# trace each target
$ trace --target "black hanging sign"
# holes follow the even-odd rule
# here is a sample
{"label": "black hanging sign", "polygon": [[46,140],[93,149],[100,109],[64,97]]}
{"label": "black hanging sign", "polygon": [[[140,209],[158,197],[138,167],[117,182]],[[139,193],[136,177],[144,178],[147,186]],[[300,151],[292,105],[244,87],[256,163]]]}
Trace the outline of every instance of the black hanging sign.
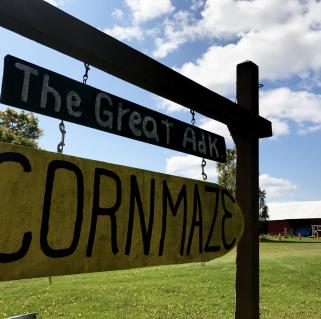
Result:
{"label": "black hanging sign", "polygon": [[4,68],[1,97],[1,103],[82,125],[144,142],[220,162],[226,162],[226,150],[225,141],[223,137],[196,127],[129,101],[79,82],[7,54],[4,60]]}

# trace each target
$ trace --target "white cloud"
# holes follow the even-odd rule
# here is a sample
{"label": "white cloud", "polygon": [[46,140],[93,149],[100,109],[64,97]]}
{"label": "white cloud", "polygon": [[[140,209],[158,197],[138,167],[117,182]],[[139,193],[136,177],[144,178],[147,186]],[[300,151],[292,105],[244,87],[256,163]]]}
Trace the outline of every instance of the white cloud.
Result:
{"label": "white cloud", "polygon": [[192,0],[191,10],[196,11],[202,7],[203,7],[204,3],[205,5],[206,0]]}
{"label": "white cloud", "polygon": [[214,45],[208,48],[207,52],[201,57],[194,62],[185,63],[178,71],[190,78],[208,87],[225,95],[233,95],[235,91],[236,71],[236,65],[246,60],[254,61],[260,68],[260,76],[262,80],[266,79],[271,80],[284,80],[296,75],[304,74],[304,72],[311,70],[318,71],[321,67],[321,55],[317,53],[321,51],[321,32],[303,31],[303,32],[287,30],[275,28],[274,30],[265,30],[261,32],[250,32],[245,35],[236,43],[228,44],[224,46]]}
{"label": "white cloud", "polygon": [[282,6],[278,0],[241,1],[227,0],[208,0],[202,13],[202,18],[199,24],[199,27],[203,33],[208,34],[208,36],[220,38],[230,38],[241,35],[250,31],[255,31],[255,32],[267,29],[275,25],[285,25],[289,23],[293,17],[302,14],[303,4],[298,1],[288,0],[282,0]]}
{"label": "white cloud", "polygon": [[[175,70],[218,93],[231,98],[235,97],[236,65],[244,60],[251,60],[260,66],[260,82],[289,79],[293,76],[301,77],[305,86],[321,86],[320,74],[321,64],[321,3],[313,0],[305,1],[284,0],[281,7],[278,0],[243,1],[221,0],[193,1],[191,10],[199,10],[200,17],[197,21],[195,12],[187,11],[175,11],[171,1],[126,0],[127,5],[133,14],[136,23],[141,22],[166,13],[171,15],[163,20],[163,22],[152,30],[144,30],[137,24],[126,27],[117,26],[104,31],[121,40],[145,39],[153,38],[156,46],[153,55],[158,58],[164,57],[177,49],[184,43],[195,39],[199,40],[208,38],[216,41],[195,61],[186,63]],[[286,88],[280,88],[261,92],[260,106],[261,114],[272,121],[274,137],[290,134],[290,122],[294,121],[298,126],[298,133],[302,135],[315,132],[321,130],[321,96],[307,91],[292,91]],[[187,109],[175,103],[162,99],[159,106],[170,112],[186,111]],[[224,45],[216,44],[224,38]]]}
{"label": "white cloud", "polygon": [[[286,79],[293,75],[299,75],[303,77],[306,72],[317,72],[321,67],[321,57],[318,53],[321,49],[321,2],[313,0],[303,1],[283,0],[281,7],[278,0],[243,1],[225,0],[192,0],[190,11],[182,10],[176,11],[170,0],[124,0],[133,16],[133,25],[165,15],[168,17],[158,24],[160,34],[152,37],[156,45],[152,55],[157,58],[161,58],[176,50],[183,44],[189,41],[209,39],[215,43],[223,39],[227,44],[223,46],[214,43],[202,57],[195,62],[183,65],[180,71],[212,89],[216,88],[224,94],[234,92],[235,72],[236,64],[246,60],[252,60],[260,66],[262,79]],[[117,8],[113,14],[118,16],[121,11]],[[316,77],[316,83],[321,83]],[[200,12],[195,15],[195,10]]]}
{"label": "white cloud", "polygon": [[124,15],[122,10],[121,10],[117,8],[111,13],[111,16],[115,18],[120,20],[121,19],[122,19]]}
{"label": "white cloud", "polygon": [[154,1],[146,0],[125,0],[127,5],[132,12],[133,16],[135,22],[138,23],[153,19],[162,15],[172,13],[175,9],[170,0],[152,0]]}
{"label": "white cloud", "polygon": [[264,116],[275,116],[285,118],[289,118],[297,122],[312,121],[321,122],[321,95],[316,94],[305,91],[292,91],[288,88],[283,87],[274,90],[262,91],[261,98],[262,109],[261,112]]}
{"label": "white cloud", "polygon": [[181,105],[169,100],[165,99],[166,98],[157,97],[157,106],[161,109],[163,109],[170,113],[181,112],[185,112],[189,111],[189,109]]}
{"label": "white cloud", "polygon": [[[260,91],[260,114],[269,119],[272,123],[273,137],[290,134],[289,122],[295,122],[298,126],[298,134],[302,135],[315,132],[321,130],[321,94],[317,94],[305,91],[293,91],[288,88],[283,87],[271,90]],[[228,144],[232,143],[231,137],[226,125],[210,119],[205,119],[203,118],[200,126],[204,129],[216,133],[225,137]],[[176,103],[163,99],[159,99],[158,106],[171,113],[174,112],[188,111],[188,109]]]}
{"label": "white cloud", "polygon": [[236,79],[235,76],[236,64],[245,60],[244,56],[237,56],[235,53],[235,44],[231,44],[224,47],[218,46],[213,46],[209,48],[205,54],[194,62],[185,63],[180,69],[176,69],[182,74],[222,95],[232,95],[235,91],[235,83]]}
{"label": "white cloud", "polygon": [[270,220],[294,219],[315,218],[321,218],[321,201],[293,201],[289,202],[274,202],[268,203]]}
{"label": "white cloud", "polygon": [[233,140],[229,131],[226,125],[220,122],[210,119],[205,119],[203,118],[201,122],[201,123],[200,127],[205,130],[209,131],[224,137],[228,147],[232,147],[233,143]]}
{"label": "white cloud", "polygon": [[[313,20],[318,16],[314,11],[320,10],[320,6],[311,1],[308,5],[298,1],[286,0],[282,1],[282,6],[279,5],[279,0],[242,1],[226,0],[207,0],[203,9],[200,13],[202,18],[198,20],[193,19],[191,15],[185,14],[185,19],[177,19],[174,14],[170,23],[168,21],[164,23],[164,38],[162,41],[158,40],[156,44],[157,48],[154,52],[160,52],[165,51],[161,46],[163,45],[171,48],[168,53],[178,48],[181,44],[196,38],[206,38],[219,40],[223,39],[232,40],[237,38],[240,39],[251,33],[259,34],[266,33],[272,38],[279,35],[283,37],[285,30],[298,27],[303,18],[308,28]],[[201,1],[196,8],[193,4],[191,9],[200,8],[204,5]],[[300,34],[304,35],[305,30],[298,30]],[[306,6],[310,9],[307,14]]]}
{"label": "white cloud", "polygon": [[208,0],[204,9],[200,20],[194,21],[191,15],[181,14],[184,18],[176,18],[176,13],[171,20],[164,21],[164,37],[156,39],[156,48],[153,56],[162,57],[176,49],[182,44],[193,39],[209,38],[215,40],[225,39],[229,41],[224,46],[215,44],[208,48],[207,52],[196,61],[184,64],[179,70],[183,74],[212,89],[226,95],[234,94],[235,88],[235,69],[237,64],[245,60],[252,60],[260,66],[261,79],[274,80],[287,79],[295,75],[303,76],[308,72],[317,72],[321,67],[321,30],[315,26],[321,24],[321,2],[310,1],[304,2],[284,0],[281,7],[278,0],[244,1],[220,0]]}
{"label": "white cloud", "polygon": [[261,174],[259,178],[260,188],[266,191],[267,197],[272,198],[280,198],[281,196],[290,195],[297,189],[297,185],[288,180],[269,176],[268,174]]}
{"label": "white cloud", "polygon": [[304,134],[314,132],[321,129],[321,95],[305,91],[292,91],[288,88],[278,88],[278,89],[263,91],[261,92],[260,107],[262,115],[272,120],[273,133],[276,135],[288,134],[289,132],[288,121],[294,121],[300,126],[299,130],[299,134]]}
{"label": "white cloud", "polygon": [[[201,163],[202,159],[191,155],[183,156],[173,156],[166,159],[166,173],[194,179],[202,179],[201,172]],[[217,176],[216,167],[216,162],[211,161],[207,160],[207,164],[205,167],[205,172],[209,179],[215,178]]]}
{"label": "white cloud", "polygon": [[[201,172],[201,158],[196,157],[191,155],[183,155],[181,156],[173,156],[166,159],[166,173],[169,174],[200,180],[202,179]],[[283,196],[291,196],[296,189],[297,189],[297,185],[290,181],[285,179],[273,177],[266,174],[262,174],[259,178],[260,188],[266,191],[267,199],[277,199]],[[210,180],[216,182],[217,174],[216,166],[216,162],[211,161],[207,161],[207,164],[205,168],[205,172]]]}
{"label": "white cloud", "polygon": [[104,32],[114,37],[119,40],[131,40],[135,39],[139,40],[143,39],[144,35],[143,31],[137,26],[133,26],[125,27],[115,26],[114,28],[110,29],[105,29]]}
{"label": "white cloud", "polygon": [[321,123],[319,124],[318,124],[307,127],[299,129],[298,134],[301,135],[305,135],[307,134],[316,132],[321,130]]}
{"label": "white cloud", "polygon": [[272,134],[273,134],[272,138],[276,138],[279,136],[283,135],[287,135],[290,133],[290,129],[288,123],[285,121],[281,120],[277,118],[269,118],[269,119],[272,123]]}
{"label": "white cloud", "polygon": [[155,40],[156,48],[153,52],[152,54],[154,58],[161,58],[165,57],[170,53],[176,50],[179,46],[179,45],[183,43],[185,41],[181,38],[178,38],[174,39],[174,38],[170,41],[157,37]]}
{"label": "white cloud", "polygon": [[194,29],[195,20],[191,12],[185,11],[179,11],[172,15],[170,19],[165,19],[163,23],[163,29],[164,37],[158,37],[154,40],[156,48],[153,52],[153,56],[156,58],[162,58],[166,56],[170,53],[178,49],[181,44],[185,43],[188,39],[195,38],[195,27]]}

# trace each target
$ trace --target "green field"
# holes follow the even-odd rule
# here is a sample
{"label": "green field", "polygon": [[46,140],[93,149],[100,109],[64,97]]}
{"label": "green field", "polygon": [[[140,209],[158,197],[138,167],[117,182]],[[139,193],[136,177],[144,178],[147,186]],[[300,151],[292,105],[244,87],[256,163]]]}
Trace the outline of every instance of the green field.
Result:
{"label": "green field", "polygon": [[[52,285],[49,285],[48,278],[4,282],[0,283],[0,318],[31,312],[38,312],[38,318],[149,318],[234,318],[235,280],[235,250],[226,256],[208,263],[204,266],[193,264],[156,267],[123,271],[56,277],[52,278]],[[316,319],[321,319],[321,240],[311,239],[304,239],[300,240],[290,239],[285,242],[272,241],[260,243],[261,261],[261,318],[289,319],[299,319],[303,318]]]}

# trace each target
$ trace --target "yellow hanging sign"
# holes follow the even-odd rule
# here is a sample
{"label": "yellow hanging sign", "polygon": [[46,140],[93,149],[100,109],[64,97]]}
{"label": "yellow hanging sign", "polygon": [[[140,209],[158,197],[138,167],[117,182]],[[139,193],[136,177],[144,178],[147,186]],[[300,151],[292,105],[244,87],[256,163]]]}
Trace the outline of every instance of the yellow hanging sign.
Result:
{"label": "yellow hanging sign", "polygon": [[206,261],[222,256],[232,249],[242,236],[244,225],[243,217],[239,207],[228,191],[215,184],[209,183],[132,168],[1,143],[0,152],[0,280],[7,280],[112,270],[158,265]]}

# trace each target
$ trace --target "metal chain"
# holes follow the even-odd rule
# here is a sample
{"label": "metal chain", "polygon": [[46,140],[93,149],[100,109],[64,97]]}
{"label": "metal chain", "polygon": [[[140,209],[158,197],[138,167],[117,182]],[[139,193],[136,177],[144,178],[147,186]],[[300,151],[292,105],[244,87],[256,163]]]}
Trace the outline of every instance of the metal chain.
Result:
{"label": "metal chain", "polygon": [[64,122],[62,119],[61,122],[59,124],[59,129],[61,133],[61,140],[59,144],[57,146],[57,152],[62,154],[63,152],[63,148],[65,145],[65,136],[66,132]]}
{"label": "metal chain", "polygon": [[[202,173],[201,172],[203,180],[205,181],[207,180],[207,176],[204,170],[205,166],[206,166],[206,162],[205,158],[203,158],[201,163]],[[192,116],[191,122],[192,126],[194,126],[196,121],[195,118],[195,111],[192,109],[190,109],[190,112]],[[201,266],[205,267],[204,266],[206,265],[205,261],[201,261]]]}
{"label": "metal chain", "polygon": [[[207,163],[206,162],[205,158],[203,158],[201,163],[201,167],[202,171],[201,174],[204,181],[208,180],[207,179],[207,174],[205,172],[205,167]],[[191,122],[192,126],[194,126],[196,121],[195,118],[195,111],[192,109],[190,109],[190,112],[192,116]]]}
{"label": "metal chain", "polygon": [[[61,133],[61,140],[57,146],[57,152],[61,154],[63,153],[63,149],[65,145],[65,137],[66,133],[64,121],[62,119],[61,122],[59,124],[59,129]],[[88,63],[84,63],[85,69],[85,73],[83,76],[83,84],[87,84],[86,83],[88,79],[88,73],[90,69],[90,68]],[[50,285],[52,284],[52,277],[50,276],[48,277]]]}
{"label": "metal chain", "polygon": [[88,79],[88,73],[90,69],[89,64],[84,62],[85,70],[85,74],[83,76],[83,84],[86,84]]}
{"label": "metal chain", "polygon": [[[65,137],[66,133],[64,121],[62,119],[61,122],[59,124],[59,129],[61,133],[61,140],[57,146],[57,152],[62,154],[63,153],[63,149],[65,145]],[[88,73],[90,69],[89,65],[88,63],[84,63],[85,68],[85,72],[83,76],[83,84],[86,84],[88,79]]]}
{"label": "metal chain", "polygon": [[195,124],[195,111],[192,109],[190,109],[190,112],[192,116],[191,123],[194,127]]}
{"label": "metal chain", "polygon": [[208,180],[207,179],[207,174],[205,172],[205,167],[207,163],[206,162],[205,158],[203,158],[201,164],[202,172],[201,172],[203,180],[204,181]]}

